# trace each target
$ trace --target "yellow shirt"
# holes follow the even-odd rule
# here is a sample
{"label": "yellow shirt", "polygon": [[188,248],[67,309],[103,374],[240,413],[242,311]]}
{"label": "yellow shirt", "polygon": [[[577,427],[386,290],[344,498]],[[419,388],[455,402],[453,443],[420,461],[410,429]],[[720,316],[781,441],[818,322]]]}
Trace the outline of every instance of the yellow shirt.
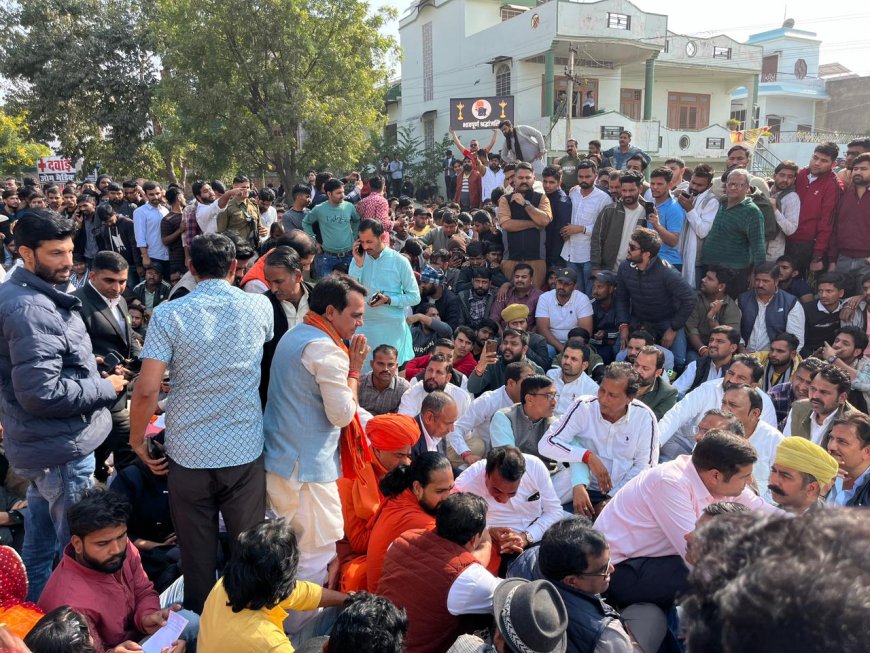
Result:
{"label": "yellow shirt", "polygon": [[427,224],[423,229],[417,230],[412,224],[407,230],[413,237],[418,238],[422,238],[431,231],[433,227]]}
{"label": "yellow shirt", "polygon": [[316,609],[320,603],[323,589],[318,585],[299,580],[290,596],[276,607],[269,609],[233,611],[227,603],[228,597],[223,585],[223,579],[220,579],[210,593],[205,603],[201,617],[197,648],[200,653],[293,653],[294,649],[283,630],[283,622],[290,610],[304,611]]}

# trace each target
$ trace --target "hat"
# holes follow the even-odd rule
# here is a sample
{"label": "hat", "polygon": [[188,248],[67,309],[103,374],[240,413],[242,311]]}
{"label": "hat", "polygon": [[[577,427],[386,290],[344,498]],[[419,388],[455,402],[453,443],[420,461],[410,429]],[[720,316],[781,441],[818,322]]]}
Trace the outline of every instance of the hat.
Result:
{"label": "hat", "polygon": [[519,653],[564,653],[567,649],[567,635],[568,617],[565,605],[555,586],[547,580],[528,581],[520,578],[511,578],[501,582],[494,592],[493,599],[493,612],[498,629],[503,636],[510,650]]}
{"label": "hat", "polygon": [[408,415],[392,414],[382,414],[371,418],[366,425],[366,434],[372,446],[382,451],[397,451],[406,446],[413,446],[419,440],[421,432],[416,420]]}
{"label": "hat", "polygon": [[562,268],[555,270],[556,280],[568,281],[572,283],[576,283],[578,278],[577,273],[573,269],[569,268]]}
{"label": "hat", "polygon": [[617,276],[615,272],[609,270],[605,270],[599,272],[591,278],[604,283],[612,285],[617,285]]}
{"label": "hat", "polygon": [[428,265],[421,271],[420,282],[423,283],[428,283],[445,284],[445,276],[444,272],[432,266]]}
{"label": "hat", "polygon": [[529,307],[523,304],[510,304],[502,310],[501,315],[503,321],[507,323],[519,319],[527,319],[529,314]]}
{"label": "hat", "polygon": [[774,462],[778,465],[811,475],[822,485],[826,485],[832,481],[837,474],[839,466],[836,460],[820,446],[807,439],[799,437],[787,437],[778,445]]}

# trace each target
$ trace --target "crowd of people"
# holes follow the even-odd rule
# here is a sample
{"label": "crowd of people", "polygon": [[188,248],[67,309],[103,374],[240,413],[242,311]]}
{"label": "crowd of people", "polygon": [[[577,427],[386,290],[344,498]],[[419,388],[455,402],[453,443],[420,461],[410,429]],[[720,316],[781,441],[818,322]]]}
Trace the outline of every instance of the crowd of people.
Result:
{"label": "crowd of people", "polygon": [[404,194],[404,164],[390,157],[368,175],[312,171],[292,188],[254,188],[249,177],[195,182],[190,190],[146,180],[39,186],[7,178],[0,213],[5,280],[0,286],[0,412],[5,512],[0,512],[0,594],[0,611],[13,602],[27,616],[0,632],[0,644],[12,650],[129,653],[171,633],[163,651],[486,652],[860,651],[870,606],[866,506],[870,504],[870,203],[860,204],[870,184],[870,138],[849,142],[844,170],[834,171],[839,147],[820,143],[806,167],[784,160],[769,180],[750,173],[751,149],[733,145],[723,173],[670,158],[657,168],[625,131],[610,151],[593,141],[583,156],[574,140],[552,161],[537,130],[504,121],[487,147],[452,136],[460,154],[444,171],[449,200],[417,201]]}

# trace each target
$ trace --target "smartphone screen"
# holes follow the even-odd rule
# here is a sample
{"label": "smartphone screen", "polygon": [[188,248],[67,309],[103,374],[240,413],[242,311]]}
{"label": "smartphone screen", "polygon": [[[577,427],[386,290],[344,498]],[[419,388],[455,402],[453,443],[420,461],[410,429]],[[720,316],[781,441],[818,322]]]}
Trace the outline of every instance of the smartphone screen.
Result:
{"label": "smartphone screen", "polygon": [[655,212],[655,206],[653,203],[649,202],[644,205],[645,213],[647,217],[647,218]]}
{"label": "smartphone screen", "polygon": [[494,353],[497,351],[498,343],[495,339],[490,339],[486,341],[486,345],[485,349],[487,353]]}

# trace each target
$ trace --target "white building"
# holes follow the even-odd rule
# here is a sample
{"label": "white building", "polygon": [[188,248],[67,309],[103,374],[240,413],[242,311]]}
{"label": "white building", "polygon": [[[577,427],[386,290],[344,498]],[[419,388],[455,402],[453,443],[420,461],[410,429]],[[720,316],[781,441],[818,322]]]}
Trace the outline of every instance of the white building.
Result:
{"label": "white building", "polygon": [[[449,98],[458,97],[514,95],[516,124],[533,125],[549,138],[551,156],[564,149],[568,120],[553,109],[568,82],[569,47],[575,48],[575,92],[583,100],[591,89],[597,113],[589,117],[571,119],[570,132],[584,150],[588,140],[599,139],[605,149],[617,144],[619,131],[626,129],[634,133],[633,143],[660,159],[675,155],[687,159],[722,159],[731,142],[726,123],[730,116],[732,92],[739,87],[753,88],[761,71],[762,51],[759,45],[738,43],[724,34],[705,39],[678,35],[667,30],[667,16],[645,12],[627,0],[603,0],[596,2],[515,0],[512,4],[490,0],[419,0],[410,6],[400,21],[400,41],[403,52],[400,89],[392,89],[387,107],[390,131],[407,124],[430,145],[438,143],[449,128]],[[463,143],[476,136],[484,145],[490,140],[489,132],[461,132]],[[499,134],[497,148],[504,138]]]}
{"label": "white building", "polygon": [[[821,43],[814,32],[795,29],[793,20],[786,20],[782,27],[751,35],[746,43],[763,47],[762,72],[758,88],[756,118],[758,126],[769,126],[772,135],[770,142],[792,142],[796,140],[796,134],[812,132],[816,125],[816,113],[830,97],[826,90],[824,80],[819,77],[819,56]],[[746,122],[750,102],[751,88],[743,87],[732,93],[732,116],[741,122],[741,128],[751,128]]]}

